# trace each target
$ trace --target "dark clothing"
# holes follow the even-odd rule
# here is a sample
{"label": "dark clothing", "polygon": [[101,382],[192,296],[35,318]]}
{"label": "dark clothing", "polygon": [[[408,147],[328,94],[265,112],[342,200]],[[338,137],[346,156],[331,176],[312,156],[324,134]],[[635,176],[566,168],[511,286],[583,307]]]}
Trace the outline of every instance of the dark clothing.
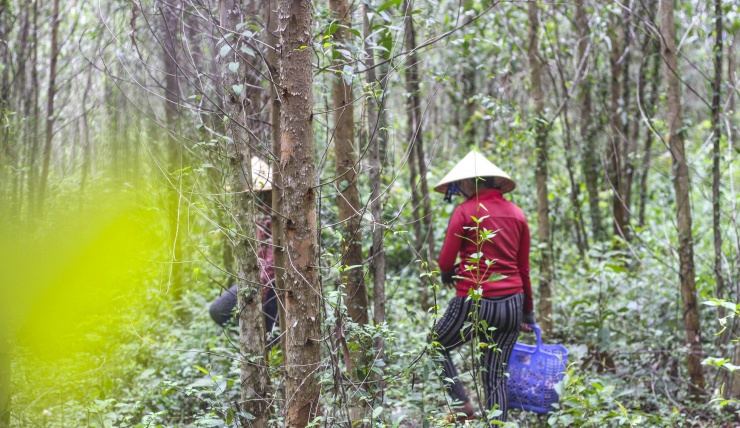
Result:
{"label": "dark clothing", "polygon": [[[498,298],[481,298],[478,310],[478,337],[481,343],[490,344],[485,350],[481,366],[483,384],[486,397],[486,408],[490,410],[496,405],[503,413],[495,419],[507,421],[508,404],[506,390],[505,366],[508,362],[519,333],[519,327],[522,320],[522,308],[524,297],[522,292],[508,297]],[[440,318],[435,327],[433,340],[437,341],[442,347],[441,353],[443,368],[443,382],[452,399],[466,403],[469,399],[462,384],[458,378],[458,374],[452,359],[451,351],[472,339],[474,300],[466,297],[455,297],[450,302],[445,314]],[[452,379],[455,383],[450,383],[445,379]],[[495,327],[491,332],[490,327]]]}
{"label": "dark clothing", "polygon": [[[230,289],[223,293],[210,305],[209,312],[212,319],[221,326],[225,326],[231,321],[237,319],[235,310],[237,305],[237,286],[233,285]],[[265,315],[266,331],[271,332],[278,319],[278,314],[277,297],[272,283],[266,288],[266,292],[263,298],[263,311]]]}
{"label": "dark clothing", "polygon": [[[237,293],[237,286],[235,285],[220,295],[209,307],[209,312],[212,319],[218,324],[223,327],[233,320],[236,321]],[[263,297],[263,311],[265,319],[266,332],[271,338],[269,346],[273,346],[276,340],[273,334],[273,330],[278,321],[278,303],[273,281],[268,284],[265,295]]]}
{"label": "dark clothing", "polygon": [[[260,279],[263,285],[263,309],[267,334],[272,337],[268,346],[272,347],[277,342],[277,336],[273,334],[274,327],[278,321],[278,301],[275,290],[274,259],[271,234],[271,217],[265,214],[257,217],[256,222],[256,237],[259,244],[257,251],[257,259],[260,269]],[[237,292],[237,284],[221,294],[209,307],[209,312],[212,319],[222,327],[228,324],[232,319],[236,320]]]}
{"label": "dark clothing", "polygon": [[[480,287],[484,297],[506,296],[520,293],[524,294],[523,312],[533,312],[532,292],[529,271],[530,232],[524,213],[519,207],[504,198],[500,190],[482,189],[474,196],[457,206],[451,217],[443,246],[439,256],[439,267],[442,272],[453,272],[457,257],[461,258],[457,275],[463,278],[456,281],[457,296],[462,297],[468,296],[469,289]],[[495,273],[506,277],[492,282],[491,277]],[[489,232],[496,235],[483,239],[480,234]]]}

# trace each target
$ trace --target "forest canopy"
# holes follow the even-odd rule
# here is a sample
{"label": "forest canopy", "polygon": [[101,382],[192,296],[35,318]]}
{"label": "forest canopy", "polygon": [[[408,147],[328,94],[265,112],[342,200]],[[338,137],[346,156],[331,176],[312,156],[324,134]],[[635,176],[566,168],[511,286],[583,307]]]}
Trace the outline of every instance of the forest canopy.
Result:
{"label": "forest canopy", "polygon": [[[738,56],[740,6],[739,0],[512,1],[382,0],[246,0],[40,1],[0,0],[0,377],[0,427],[339,426],[387,427],[472,426],[736,426],[740,407],[740,284]],[[544,343],[564,345],[569,355],[552,388],[559,400],[545,415],[509,407],[486,398],[505,389],[510,375],[503,364],[493,388],[490,360],[512,351],[490,339],[505,331],[482,316],[504,284],[533,299],[534,313],[516,308],[513,339],[535,345],[535,336],[518,331],[536,319]],[[496,191],[498,208],[520,209],[521,246],[512,245],[511,230],[483,227],[503,211],[465,218],[459,229],[480,239],[476,253],[453,253],[461,267],[446,272],[443,252],[463,203]],[[460,372],[451,377],[439,328],[456,298],[475,309],[462,315],[459,336],[471,341],[447,353]],[[478,169],[459,167],[467,154],[494,164],[498,171],[476,180]],[[505,273],[506,260],[484,258],[510,245],[520,264]],[[487,267],[485,283],[462,289],[473,265]],[[466,404],[445,393],[459,387],[470,393]],[[457,165],[464,178],[437,186]]]}

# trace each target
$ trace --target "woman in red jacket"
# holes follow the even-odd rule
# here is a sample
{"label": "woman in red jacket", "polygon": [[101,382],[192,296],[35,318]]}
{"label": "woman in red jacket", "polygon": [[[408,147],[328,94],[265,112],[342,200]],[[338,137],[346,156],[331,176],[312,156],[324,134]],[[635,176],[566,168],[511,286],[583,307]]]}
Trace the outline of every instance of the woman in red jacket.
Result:
{"label": "woman in red jacket", "polygon": [[[472,418],[474,410],[463,386],[457,377],[457,371],[451,357],[451,351],[471,339],[474,327],[481,341],[490,345],[486,348],[481,366],[487,409],[498,408],[502,413],[495,418],[506,422],[508,407],[506,392],[505,365],[508,361],[520,330],[532,331],[527,324],[534,324],[533,302],[529,274],[530,233],[525,215],[519,207],[504,198],[503,194],[514,190],[516,184],[509,176],[477,152],[472,151],[443,178],[434,190],[446,194],[445,200],[449,201],[452,195],[461,194],[466,200],[458,205],[452,215],[438,261],[444,285],[456,288],[457,293],[434,328],[434,341],[440,345],[444,372],[443,376],[446,388],[453,400],[464,403],[460,411]],[[477,319],[478,328],[471,322]]]}

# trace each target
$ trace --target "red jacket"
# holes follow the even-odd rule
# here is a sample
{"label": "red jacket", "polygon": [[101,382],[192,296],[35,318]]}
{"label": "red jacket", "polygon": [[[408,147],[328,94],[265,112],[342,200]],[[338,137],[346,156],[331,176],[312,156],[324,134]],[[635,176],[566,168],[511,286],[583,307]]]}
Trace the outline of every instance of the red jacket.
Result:
{"label": "red jacket", "polygon": [[[440,253],[438,263],[442,272],[452,272],[458,255],[461,260],[457,275],[463,278],[456,281],[457,296],[467,296],[469,288],[478,287],[482,288],[484,298],[524,293],[524,313],[533,312],[533,303],[529,270],[530,232],[524,213],[519,207],[504,198],[500,190],[479,190],[477,195],[457,206],[451,217],[443,246]],[[490,235],[488,239],[481,239],[481,233]],[[502,275],[506,277],[496,281],[489,281]],[[499,275],[491,278],[494,273]]]}

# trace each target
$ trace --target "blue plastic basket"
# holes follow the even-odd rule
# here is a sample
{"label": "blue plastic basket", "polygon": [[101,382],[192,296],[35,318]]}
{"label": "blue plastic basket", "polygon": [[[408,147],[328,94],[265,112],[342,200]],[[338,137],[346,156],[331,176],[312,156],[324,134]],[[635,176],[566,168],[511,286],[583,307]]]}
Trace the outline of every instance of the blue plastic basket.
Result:
{"label": "blue plastic basket", "polygon": [[538,413],[547,413],[555,409],[551,406],[559,401],[559,397],[554,386],[563,379],[568,355],[567,349],[561,345],[544,345],[541,340],[541,330],[535,325],[531,325],[536,335],[536,345],[529,345],[516,343],[509,361],[507,369],[509,376],[507,387],[508,402],[510,408],[518,408]]}

